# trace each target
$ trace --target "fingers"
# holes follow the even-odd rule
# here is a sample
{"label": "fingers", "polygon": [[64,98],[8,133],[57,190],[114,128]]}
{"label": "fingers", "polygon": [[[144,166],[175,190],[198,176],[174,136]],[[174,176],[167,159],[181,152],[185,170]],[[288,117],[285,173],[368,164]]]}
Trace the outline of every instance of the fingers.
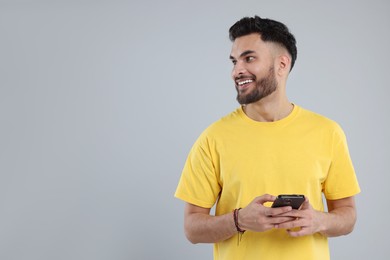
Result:
{"label": "fingers", "polygon": [[277,228],[284,223],[288,223],[294,221],[294,218],[288,217],[270,217],[269,220],[269,222],[274,226],[272,227]]}
{"label": "fingers", "polygon": [[261,204],[263,204],[267,202],[272,202],[277,198],[274,196],[269,194],[265,194],[256,198],[255,199],[256,203]]}
{"label": "fingers", "polygon": [[280,217],[286,217],[299,218],[303,218],[305,214],[306,213],[301,210],[289,210],[291,211],[286,211],[277,215]]}
{"label": "fingers", "polygon": [[292,211],[292,207],[288,206],[284,207],[274,208],[266,208],[266,216],[276,216],[280,215],[287,214]]}
{"label": "fingers", "polygon": [[[293,237],[297,237],[309,235],[317,232],[313,214],[313,210],[308,202],[308,200],[301,210],[293,210],[289,212],[280,215],[277,217],[290,217],[292,220],[275,225],[275,228],[280,229],[286,229],[289,235]],[[304,207],[310,208],[308,209]]]}
{"label": "fingers", "polygon": [[308,226],[303,223],[304,224],[300,224],[299,221],[294,221],[293,227],[291,228],[286,229],[287,233],[292,237],[299,237],[314,234],[315,232],[311,226]]}
{"label": "fingers", "polygon": [[315,213],[307,197],[299,210],[292,209],[290,206],[275,208],[264,206],[265,202],[273,202],[277,197],[267,194],[255,198],[247,207],[242,209],[241,219],[246,230],[250,230],[260,232],[266,231],[274,228],[281,229],[286,229],[289,235],[293,237],[303,236],[315,233],[318,229],[315,221]]}
{"label": "fingers", "polygon": [[281,223],[274,227],[281,229],[293,229],[293,228],[305,226],[306,223],[305,223],[304,219],[294,218],[290,218],[289,217],[290,221],[286,221],[282,223]]}
{"label": "fingers", "polygon": [[274,228],[275,225],[288,221],[292,221],[290,217],[274,217],[284,213],[291,210],[291,207],[271,208],[263,205],[267,202],[272,202],[277,198],[269,194],[266,194],[255,198],[250,204],[243,208],[240,212],[240,223],[246,230],[250,230],[254,231],[261,232]]}

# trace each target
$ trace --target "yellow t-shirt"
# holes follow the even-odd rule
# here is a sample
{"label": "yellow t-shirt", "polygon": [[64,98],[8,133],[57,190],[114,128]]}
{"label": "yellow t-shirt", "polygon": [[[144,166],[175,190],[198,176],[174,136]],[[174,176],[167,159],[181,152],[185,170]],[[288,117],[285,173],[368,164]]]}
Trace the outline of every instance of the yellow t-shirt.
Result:
{"label": "yellow t-shirt", "polygon": [[[337,123],[326,118],[295,105],[293,111],[286,117],[276,122],[258,122],[247,117],[241,107],[208,127],[201,135],[192,148],[184,167],[180,181],[175,194],[177,198],[201,207],[210,208],[216,203],[216,216],[231,212],[236,208],[247,206],[256,197],[268,193],[273,195],[284,194],[303,194],[308,197],[314,209],[324,211],[322,192],[327,199],[334,200],[356,195],[360,190],[349,154],[344,133]],[[285,230],[272,229],[266,232],[255,232],[247,231],[237,246],[237,235],[214,245],[214,260],[258,259],[284,259],[315,260],[329,259],[328,239],[320,234],[296,238],[289,237]]]}

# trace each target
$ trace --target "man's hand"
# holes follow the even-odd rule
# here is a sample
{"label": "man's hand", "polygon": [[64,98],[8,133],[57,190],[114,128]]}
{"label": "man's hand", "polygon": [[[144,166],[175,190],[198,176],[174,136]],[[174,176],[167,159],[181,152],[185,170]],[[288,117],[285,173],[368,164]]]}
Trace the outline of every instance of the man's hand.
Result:
{"label": "man's hand", "polygon": [[245,230],[249,230],[259,232],[263,232],[274,228],[282,223],[294,220],[294,217],[288,216],[288,212],[292,212],[292,208],[290,206],[277,208],[272,208],[262,205],[267,202],[271,202],[275,201],[276,197],[268,194],[266,194],[259,197],[257,197],[249,204],[244,208],[239,211],[239,216],[238,220],[240,228]]}
{"label": "man's hand", "polygon": [[275,228],[286,229],[290,236],[295,237],[310,235],[316,233],[321,233],[322,235],[331,237],[334,236],[346,235],[352,231],[356,220],[356,213],[354,197],[348,197],[343,199],[333,200],[327,200],[328,208],[329,212],[324,212],[313,209],[307,197],[300,210],[294,210],[278,215],[278,217],[290,217],[292,220],[276,225]]}
{"label": "man's hand", "polygon": [[[275,226],[275,228],[286,229],[290,236],[295,237],[309,235],[322,231],[323,219],[325,213],[314,210],[310,203],[307,197],[299,210],[293,210],[286,213],[280,214],[279,217],[290,217],[292,220],[280,224]],[[297,227],[300,230],[296,230]],[[290,230],[294,228],[294,231]]]}

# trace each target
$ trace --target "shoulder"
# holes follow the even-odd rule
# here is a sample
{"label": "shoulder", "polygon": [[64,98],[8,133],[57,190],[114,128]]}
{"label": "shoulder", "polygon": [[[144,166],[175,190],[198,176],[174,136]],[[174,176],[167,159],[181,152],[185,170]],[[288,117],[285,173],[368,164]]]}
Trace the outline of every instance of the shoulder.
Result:
{"label": "shoulder", "polygon": [[325,128],[330,130],[339,131],[341,130],[341,126],[335,121],[323,115],[301,107],[299,107],[299,119],[303,121],[306,121],[311,124],[316,125],[320,127]]}
{"label": "shoulder", "polygon": [[345,140],[346,138],[345,134],[342,128],[339,123],[321,114],[305,109],[300,107],[298,119],[298,124],[307,126],[309,128],[320,134],[324,137],[327,136],[335,140]]}
{"label": "shoulder", "polygon": [[204,132],[207,133],[211,133],[223,131],[225,129],[237,124],[241,122],[242,118],[242,109],[240,108],[235,109],[235,110],[224,116],[207,127]]}
{"label": "shoulder", "polygon": [[214,140],[222,138],[225,135],[235,126],[239,125],[242,121],[242,110],[240,107],[226,115],[222,117],[218,120],[209,125],[201,134],[199,138],[199,140],[203,142],[206,141]]}

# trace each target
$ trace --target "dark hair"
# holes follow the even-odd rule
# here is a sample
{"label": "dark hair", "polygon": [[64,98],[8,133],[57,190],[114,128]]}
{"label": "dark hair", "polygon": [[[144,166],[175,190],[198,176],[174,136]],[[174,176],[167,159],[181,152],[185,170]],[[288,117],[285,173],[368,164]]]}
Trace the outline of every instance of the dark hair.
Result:
{"label": "dark hair", "polygon": [[259,33],[261,38],[265,42],[273,42],[279,44],[284,47],[288,51],[292,58],[290,72],[293,67],[297,56],[296,41],[294,35],[290,33],[289,29],[282,23],[277,21],[265,18],[261,18],[257,16],[252,17],[245,17],[235,23],[229,30],[229,37],[231,41],[234,41],[236,38],[254,33]]}

